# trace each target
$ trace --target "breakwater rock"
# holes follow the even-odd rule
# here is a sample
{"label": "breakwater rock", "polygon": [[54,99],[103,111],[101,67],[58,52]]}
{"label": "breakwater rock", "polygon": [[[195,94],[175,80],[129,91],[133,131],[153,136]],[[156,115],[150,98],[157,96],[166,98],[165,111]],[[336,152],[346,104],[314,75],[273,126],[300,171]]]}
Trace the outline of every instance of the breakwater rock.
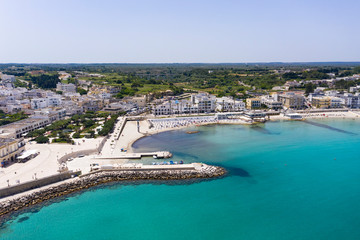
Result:
{"label": "breakwater rock", "polygon": [[100,184],[119,181],[155,180],[175,180],[203,178],[210,178],[219,177],[225,174],[226,170],[220,167],[203,164],[201,166],[194,169],[184,170],[178,170],[174,169],[168,170],[149,170],[145,171],[117,170],[103,170],[92,173],[82,177],[82,176],[76,178],[62,184],[33,192],[27,195],[23,195],[17,198],[0,202],[0,216],[3,220],[5,216],[17,211],[43,202],[52,199],[96,186]]}

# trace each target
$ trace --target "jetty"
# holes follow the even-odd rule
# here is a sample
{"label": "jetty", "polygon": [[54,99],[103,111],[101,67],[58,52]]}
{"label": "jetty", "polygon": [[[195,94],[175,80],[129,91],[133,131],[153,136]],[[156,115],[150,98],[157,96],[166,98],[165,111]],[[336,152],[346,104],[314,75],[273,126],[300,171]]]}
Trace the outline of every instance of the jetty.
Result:
{"label": "jetty", "polygon": [[66,181],[59,184],[53,184],[41,189],[35,190],[35,189],[28,193],[24,192],[3,200],[0,204],[0,222],[4,220],[3,216],[7,215],[27,207],[35,205],[54,198],[59,197],[105,183],[127,181],[155,180],[166,181],[192,179],[208,179],[223,176],[226,172],[225,168],[199,163],[191,163],[193,164],[169,165],[164,166],[160,165],[144,165],[140,164],[134,165],[125,165],[120,168],[102,169],[81,175],[78,177],[71,178]]}
{"label": "jetty", "polygon": [[163,158],[170,158],[172,157],[172,153],[167,151],[157,151],[159,152],[154,152],[136,153],[131,153],[129,152],[123,153],[116,155],[103,155],[94,157],[94,159],[140,159],[143,157],[151,157],[155,156],[155,157],[160,159]]}
{"label": "jetty", "polygon": [[92,167],[92,171],[88,173],[86,173],[80,176],[81,177],[82,177],[93,174],[94,172],[105,171],[109,170],[112,171],[143,171],[164,170],[202,170],[206,165],[205,170],[210,166],[205,164],[200,163],[178,164],[169,164],[169,163],[165,165],[146,165],[142,163],[126,163],[124,164],[112,164],[97,166]]}

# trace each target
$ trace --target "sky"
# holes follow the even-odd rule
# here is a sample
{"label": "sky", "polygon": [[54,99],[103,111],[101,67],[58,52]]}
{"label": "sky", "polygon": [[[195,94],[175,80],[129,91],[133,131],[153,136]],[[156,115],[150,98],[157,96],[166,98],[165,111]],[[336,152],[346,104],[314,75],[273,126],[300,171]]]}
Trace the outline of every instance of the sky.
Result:
{"label": "sky", "polygon": [[0,0],[0,63],[235,63],[258,62],[305,62],[338,61],[360,61],[360,0],[354,0],[246,0],[74,0]]}

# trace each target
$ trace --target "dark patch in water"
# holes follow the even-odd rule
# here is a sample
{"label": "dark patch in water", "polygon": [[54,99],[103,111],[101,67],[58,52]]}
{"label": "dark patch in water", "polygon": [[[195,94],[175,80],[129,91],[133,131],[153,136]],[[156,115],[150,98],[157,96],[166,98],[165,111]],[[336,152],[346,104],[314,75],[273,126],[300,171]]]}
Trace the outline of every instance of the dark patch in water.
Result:
{"label": "dark patch in water", "polygon": [[34,208],[33,210],[32,208],[30,212],[32,213],[36,213],[40,211],[40,209],[38,209]]}
{"label": "dark patch in water", "polygon": [[328,125],[316,122],[313,122],[311,121],[306,120],[302,122],[315,126],[327,129],[338,132],[347,134],[352,135],[358,135],[355,133],[351,132],[340,129],[333,127],[332,127]]}
{"label": "dark patch in water", "polygon": [[17,220],[18,224],[19,223],[23,222],[29,219],[29,217],[27,216],[23,217],[22,217]]}
{"label": "dark patch in water", "polygon": [[175,155],[179,157],[182,157],[195,159],[199,159],[199,157],[195,155],[190,154],[182,152],[173,151],[173,155]]}
{"label": "dark patch in water", "polygon": [[273,133],[267,129],[256,125],[252,126],[250,128],[261,133],[270,135],[279,134],[277,133]]}
{"label": "dark patch in water", "polygon": [[241,168],[237,167],[231,167],[218,164],[217,165],[222,167],[226,169],[228,171],[228,175],[231,176],[248,177],[250,178],[251,176],[249,172]]}
{"label": "dark patch in water", "polygon": [[238,176],[243,177],[251,177],[251,175],[245,170],[241,168],[235,167],[226,167],[226,168],[228,171],[230,175]]}

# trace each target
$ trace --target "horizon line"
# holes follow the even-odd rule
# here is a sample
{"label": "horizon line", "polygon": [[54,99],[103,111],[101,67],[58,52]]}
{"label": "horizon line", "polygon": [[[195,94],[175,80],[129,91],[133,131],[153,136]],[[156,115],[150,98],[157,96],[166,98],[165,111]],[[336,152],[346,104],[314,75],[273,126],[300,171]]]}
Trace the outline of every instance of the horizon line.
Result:
{"label": "horizon line", "polygon": [[276,64],[293,64],[314,63],[359,63],[360,65],[360,60],[358,61],[279,61],[249,62],[58,62],[60,63],[54,62],[6,62],[0,63],[0,65],[19,64],[27,64],[31,65],[42,64],[75,64],[130,64],[128,65],[135,64],[140,64],[144,65],[149,64],[160,64],[158,65],[165,64],[202,64],[207,65],[216,64],[214,65],[223,64]]}

